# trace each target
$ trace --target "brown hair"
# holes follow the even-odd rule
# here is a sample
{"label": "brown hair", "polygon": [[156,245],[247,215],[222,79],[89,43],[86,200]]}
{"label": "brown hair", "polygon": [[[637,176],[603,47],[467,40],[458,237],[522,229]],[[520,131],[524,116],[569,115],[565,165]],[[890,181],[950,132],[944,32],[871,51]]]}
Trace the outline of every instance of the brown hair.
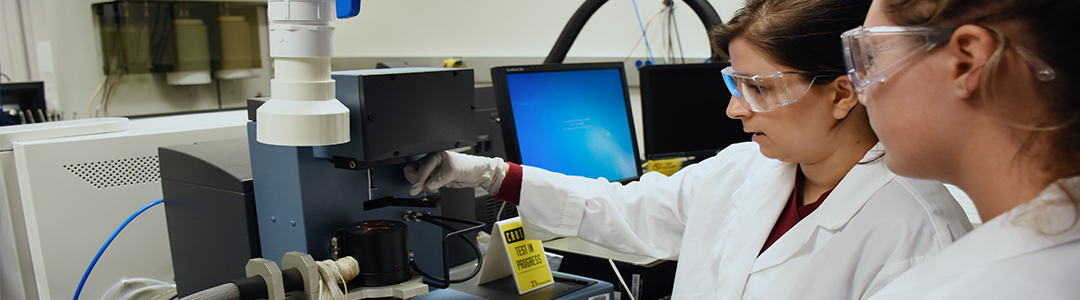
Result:
{"label": "brown hair", "polygon": [[[995,86],[992,81],[998,71],[1003,54],[1010,45],[1025,60],[1037,60],[1053,69],[1055,77],[1048,81],[1038,81],[1031,77],[1039,89],[1040,122],[1032,125],[1012,123],[1003,113],[997,116],[1015,127],[1029,130],[1029,134],[1020,149],[1021,153],[1029,150],[1036,141],[1046,138],[1050,146],[1050,156],[1042,164],[1046,170],[1059,177],[1071,177],[1080,174],[1080,102],[1075,98],[1080,92],[1077,75],[1080,68],[1080,39],[1075,38],[1079,27],[1075,19],[1080,12],[1080,1],[1042,0],[888,0],[885,12],[892,22],[904,26],[955,27],[966,24],[975,24],[985,28],[995,35],[998,46],[983,68],[980,80],[980,96],[988,105]],[[1027,225],[1044,234],[1058,234],[1066,232],[1069,228],[1048,228],[1049,217],[1063,201],[1033,201],[1034,206],[1014,216],[1013,222]],[[1080,212],[1080,197],[1070,192],[1071,188],[1054,182],[1072,201],[1073,208]],[[1015,27],[1011,40],[1000,28]],[[1074,216],[1072,227],[1080,221]],[[1007,102],[1011,99],[995,99]]]}
{"label": "brown hair", "polygon": [[743,8],[739,9],[727,24],[719,25],[710,30],[709,35],[713,49],[725,59],[729,59],[728,44],[737,37],[744,39],[777,63],[803,71],[824,71],[846,74],[840,35],[845,31],[861,25],[864,21],[871,2],[867,0],[749,0]]}
{"label": "brown hair", "polygon": [[[712,47],[722,58],[730,60],[728,45],[736,38],[742,38],[774,62],[802,71],[821,72],[821,74],[808,74],[807,80],[814,76],[819,78],[813,84],[827,84],[846,73],[841,36],[843,32],[859,26],[864,22],[870,6],[871,0],[748,0],[744,7],[736,11],[734,17],[727,23],[710,28],[709,35]],[[857,109],[861,111],[861,122],[870,127],[864,106],[860,103],[852,107],[848,114]],[[845,117],[834,124],[834,129],[849,118]],[[876,161],[879,157],[869,162]]]}
{"label": "brown hair", "polygon": [[[1075,19],[1080,13],[1080,1],[1044,0],[888,0],[884,10],[892,22],[902,26],[955,27],[965,24],[974,24],[984,27],[994,34],[999,44],[996,51],[983,69],[980,81],[982,100],[987,103],[992,98],[994,85],[991,80],[997,74],[1003,52],[1012,45],[1019,55],[1029,60],[1037,58],[1054,70],[1054,79],[1049,81],[1035,81],[1039,91],[1041,109],[1040,124],[1016,126],[1031,130],[1021,151],[1028,149],[1036,141],[1045,137],[1051,144],[1051,156],[1044,164],[1044,168],[1060,177],[1080,176],[1080,100],[1074,99],[1080,92],[1077,75],[1080,68],[1080,39],[1075,38],[1080,29]],[[1001,31],[1002,25],[1011,25],[1018,28],[1011,38]],[[1008,121],[1002,114],[998,116]]]}

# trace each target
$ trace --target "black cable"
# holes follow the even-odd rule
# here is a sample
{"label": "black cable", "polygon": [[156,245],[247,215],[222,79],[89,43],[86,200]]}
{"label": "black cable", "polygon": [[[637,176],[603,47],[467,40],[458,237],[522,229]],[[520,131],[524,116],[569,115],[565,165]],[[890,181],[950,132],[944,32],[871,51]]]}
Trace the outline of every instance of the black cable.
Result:
{"label": "black cable", "polygon": [[[475,277],[479,272],[482,266],[483,257],[481,251],[474,241],[462,234],[479,229],[487,224],[431,215],[430,213],[415,216],[417,220],[427,222],[438,226],[450,232],[452,232],[443,238],[443,248],[444,278],[433,275],[424,271],[416,264],[415,260],[410,260],[410,266],[418,273],[434,282],[426,283],[434,287],[441,288],[445,288],[452,284],[465,282]],[[477,266],[468,276],[458,279],[449,279],[449,267],[447,247],[447,239],[455,235],[461,238],[475,251],[477,259]],[[438,220],[449,221],[475,225],[465,229],[458,230]]]}
{"label": "black cable", "polygon": [[[418,218],[418,219],[422,219],[429,218],[433,220],[446,221],[456,222],[461,223],[478,224],[482,224],[483,223],[479,223],[466,221],[459,219],[441,216],[439,216],[428,214],[423,215],[423,216]],[[451,227],[452,228],[448,228],[448,230],[453,231],[458,230]],[[443,225],[447,225],[444,222]],[[446,228],[448,227],[443,227]]]}
{"label": "black cable", "polygon": [[282,270],[283,287],[285,292],[287,293],[295,291],[304,291],[304,278],[302,273],[299,269],[295,268],[291,268],[286,270]]}
{"label": "black cable", "polygon": [[156,43],[152,47],[152,54],[151,63],[152,69],[154,64],[163,64],[165,52],[164,50],[171,24],[168,20],[171,20],[170,9],[164,4],[158,4],[155,11],[156,17],[152,19],[158,20],[154,25],[155,32],[151,36],[151,40],[157,37]]}
{"label": "black cable", "polygon": [[[544,60],[544,64],[561,64],[565,58],[570,48],[587,21],[607,0],[586,0],[573,15],[566,25],[556,41],[552,49]],[[702,22],[706,30],[723,23],[715,10],[707,0],[683,0],[697,15]],[[720,57],[713,49],[711,57],[713,61],[721,61]]]}
{"label": "black cable", "polygon": [[587,21],[607,0],[586,0],[571,17],[558,38],[548,56],[545,60],[543,64],[561,64],[570,48]]}
{"label": "black cable", "polygon": [[269,293],[267,284],[261,276],[253,276],[229,281],[234,284],[235,284],[238,290],[240,300],[245,300],[264,299],[269,297]]}
{"label": "black cable", "polygon": [[[463,235],[457,235],[463,240],[473,249],[476,254],[477,260],[477,266],[469,275],[462,279],[456,279],[458,280],[451,279],[449,283],[459,283],[467,281],[476,276],[481,268],[483,259],[481,251],[474,241]],[[424,217],[419,217],[418,220],[429,222],[452,232],[456,231],[458,230],[444,223],[434,220],[437,219],[453,219],[449,218],[429,215]],[[445,280],[436,276],[432,276],[421,271],[417,268],[417,272],[436,281],[445,281]]]}

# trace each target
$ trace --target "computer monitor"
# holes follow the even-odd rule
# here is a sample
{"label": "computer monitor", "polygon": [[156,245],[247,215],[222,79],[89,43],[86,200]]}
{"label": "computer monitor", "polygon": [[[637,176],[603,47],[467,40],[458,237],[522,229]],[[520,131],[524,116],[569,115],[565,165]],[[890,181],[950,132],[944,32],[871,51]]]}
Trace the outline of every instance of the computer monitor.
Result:
{"label": "computer monitor", "polygon": [[37,81],[35,82],[29,82],[7,83],[0,84],[0,107],[2,110],[0,117],[0,126],[5,125],[12,125],[45,122],[47,113],[45,97],[45,90],[43,82]]}
{"label": "computer monitor", "polygon": [[639,68],[642,108],[643,128],[645,156],[649,159],[658,159],[678,157],[694,157],[696,161],[709,157],[731,144],[750,140],[752,134],[744,133],[741,121],[727,117],[726,110],[731,95],[724,85],[720,71],[729,65],[725,63],[705,63],[697,64],[648,65]]}
{"label": "computer monitor", "polygon": [[559,64],[497,67],[492,69],[492,79],[501,121],[507,157],[509,161],[570,175],[597,178],[602,177],[611,181],[631,180],[641,175],[641,171],[624,71],[622,63],[591,63],[587,64]]}

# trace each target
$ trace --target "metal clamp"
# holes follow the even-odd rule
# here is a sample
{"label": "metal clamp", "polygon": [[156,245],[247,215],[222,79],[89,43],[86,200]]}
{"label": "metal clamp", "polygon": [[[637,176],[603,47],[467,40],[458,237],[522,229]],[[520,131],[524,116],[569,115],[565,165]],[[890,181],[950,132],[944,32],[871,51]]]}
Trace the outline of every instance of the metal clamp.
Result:
{"label": "metal clamp", "polygon": [[281,271],[275,262],[261,258],[254,258],[249,260],[245,268],[246,273],[248,277],[255,276],[261,276],[266,283],[269,297],[268,300],[285,300],[284,285]]}
{"label": "metal clamp", "polygon": [[404,214],[403,219],[406,221],[420,222],[419,218],[423,215],[422,213],[411,211],[413,210],[406,210]]}
{"label": "metal clamp", "polygon": [[293,293],[302,293],[304,299],[317,299],[319,288],[319,281],[321,277],[314,259],[308,254],[294,251],[286,253],[282,259],[282,266],[284,270],[294,268],[300,271],[302,277],[304,282],[304,291],[297,291]]}

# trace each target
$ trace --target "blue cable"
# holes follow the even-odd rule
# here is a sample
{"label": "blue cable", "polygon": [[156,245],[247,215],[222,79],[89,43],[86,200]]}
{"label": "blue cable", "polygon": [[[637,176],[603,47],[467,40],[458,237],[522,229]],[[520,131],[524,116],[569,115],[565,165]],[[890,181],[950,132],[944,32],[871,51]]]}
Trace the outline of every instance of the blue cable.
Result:
{"label": "blue cable", "polygon": [[171,297],[167,300],[172,300],[176,299],[178,295],[175,295]]}
{"label": "blue cable", "polygon": [[80,281],[77,289],[72,300],[77,300],[79,297],[86,281],[89,275],[103,253],[106,249],[121,231],[135,218],[142,213],[155,205],[163,203],[163,199],[159,199],[143,207],[125,220],[108,239],[95,256],[82,277]]}
{"label": "blue cable", "polygon": [[649,60],[648,64],[655,62],[647,38],[645,30],[636,2],[636,0],[632,0],[632,1],[639,24],[646,46],[647,51],[649,56]]}

